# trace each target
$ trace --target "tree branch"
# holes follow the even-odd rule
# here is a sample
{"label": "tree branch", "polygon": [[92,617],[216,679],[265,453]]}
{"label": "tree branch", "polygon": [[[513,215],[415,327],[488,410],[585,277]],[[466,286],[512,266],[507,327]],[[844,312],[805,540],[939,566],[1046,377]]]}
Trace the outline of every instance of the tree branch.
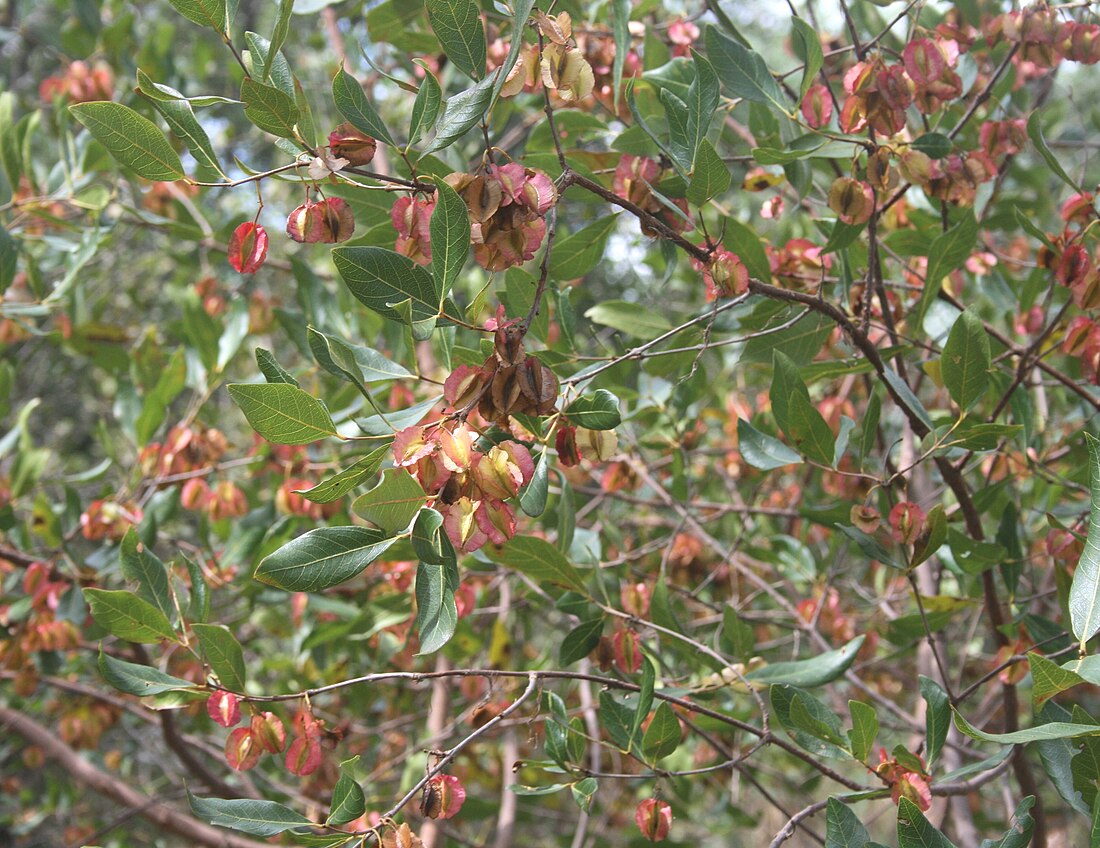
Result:
{"label": "tree branch", "polygon": [[70,778],[128,808],[140,810],[140,815],[164,829],[187,839],[194,845],[212,848],[269,848],[266,843],[259,842],[207,825],[168,805],[151,799],[110,774],[97,768],[61,740],[57,733],[17,710],[0,706],[0,726],[22,737],[28,742],[42,749],[46,756],[56,761]]}

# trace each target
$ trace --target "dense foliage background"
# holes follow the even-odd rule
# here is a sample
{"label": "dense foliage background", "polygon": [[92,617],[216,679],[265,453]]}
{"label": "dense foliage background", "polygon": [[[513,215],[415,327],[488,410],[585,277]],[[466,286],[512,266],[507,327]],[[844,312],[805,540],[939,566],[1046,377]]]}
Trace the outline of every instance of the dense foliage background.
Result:
{"label": "dense foliage background", "polygon": [[1092,4],[812,0],[783,4],[446,0],[219,0],[24,2],[0,2],[0,532],[0,844],[20,846],[329,845],[697,845],[1100,846],[1100,662],[1100,520],[1100,453],[1093,439],[1100,402],[1100,278],[1095,205],[1099,30]]}

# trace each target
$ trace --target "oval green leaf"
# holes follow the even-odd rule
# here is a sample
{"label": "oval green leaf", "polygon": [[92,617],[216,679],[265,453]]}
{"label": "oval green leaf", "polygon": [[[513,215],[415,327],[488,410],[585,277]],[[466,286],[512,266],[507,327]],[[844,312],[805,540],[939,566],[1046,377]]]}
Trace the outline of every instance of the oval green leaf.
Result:
{"label": "oval green leaf", "polygon": [[128,107],[115,102],[89,102],[70,106],[69,110],[108,151],[116,161],[134,171],[138,176],[155,181],[168,181],[182,179],[185,174],[179,157],[163,133],[150,121]]}
{"label": "oval green leaf", "polygon": [[395,142],[381,118],[370,103],[358,81],[341,68],[333,79],[332,92],[335,104],[341,115],[360,131],[391,146],[395,146]]}
{"label": "oval green leaf", "polygon": [[622,422],[618,398],[607,389],[599,389],[594,392],[577,398],[566,410],[565,414],[574,425],[593,430],[611,430]]}
{"label": "oval green leaf", "polygon": [[374,529],[348,526],[322,528],[310,531],[286,544],[262,560],[254,575],[257,580],[288,591],[316,592],[337,585],[357,575],[386,551],[395,540]]}
{"label": "oval green leaf", "polygon": [[163,640],[176,640],[177,636],[169,621],[161,611],[135,594],[124,590],[115,591],[92,588],[84,588],[83,593],[95,621],[116,637],[138,643],[157,643]]}
{"label": "oval green leaf", "polygon": [[298,445],[307,444],[326,437],[340,437],[334,423],[323,403],[296,386],[284,383],[267,384],[230,384],[227,388],[230,395],[240,408],[251,426],[267,440],[277,444]]}
{"label": "oval green leaf", "polygon": [[1074,574],[1069,595],[1069,607],[1071,623],[1075,637],[1079,640],[1083,655],[1086,642],[1100,630],[1100,441],[1086,433],[1085,437],[1089,452],[1090,484],[1091,497],[1089,525],[1085,544]]}
{"label": "oval green leaf", "polygon": [[865,635],[860,635],[851,640],[842,648],[824,653],[807,660],[772,663],[758,668],[745,674],[746,680],[756,683],[767,684],[784,684],[801,687],[813,687],[823,685],[836,679],[849,669],[865,639]]}

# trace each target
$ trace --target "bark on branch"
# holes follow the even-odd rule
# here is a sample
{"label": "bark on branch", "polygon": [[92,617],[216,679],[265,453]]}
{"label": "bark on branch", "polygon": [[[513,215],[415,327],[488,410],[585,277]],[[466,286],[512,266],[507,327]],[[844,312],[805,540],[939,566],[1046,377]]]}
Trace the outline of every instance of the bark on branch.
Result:
{"label": "bark on branch", "polygon": [[17,734],[42,749],[46,756],[56,761],[73,780],[129,809],[139,810],[141,815],[160,827],[189,840],[194,845],[212,848],[269,848],[268,844],[252,840],[203,823],[165,803],[157,803],[110,774],[99,769],[62,741],[55,732],[19,711],[0,706],[0,727]]}

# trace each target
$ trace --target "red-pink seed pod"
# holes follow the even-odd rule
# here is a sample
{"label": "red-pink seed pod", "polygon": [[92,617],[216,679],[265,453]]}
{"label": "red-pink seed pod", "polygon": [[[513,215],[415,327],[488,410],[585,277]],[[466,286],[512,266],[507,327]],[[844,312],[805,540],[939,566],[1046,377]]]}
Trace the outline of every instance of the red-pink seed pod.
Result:
{"label": "red-pink seed pod", "polygon": [[244,274],[253,274],[262,266],[267,256],[269,241],[268,236],[264,227],[253,222],[247,222],[239,225],[234,231],[229,242],[227,252],[230,265],[238,272]]}

